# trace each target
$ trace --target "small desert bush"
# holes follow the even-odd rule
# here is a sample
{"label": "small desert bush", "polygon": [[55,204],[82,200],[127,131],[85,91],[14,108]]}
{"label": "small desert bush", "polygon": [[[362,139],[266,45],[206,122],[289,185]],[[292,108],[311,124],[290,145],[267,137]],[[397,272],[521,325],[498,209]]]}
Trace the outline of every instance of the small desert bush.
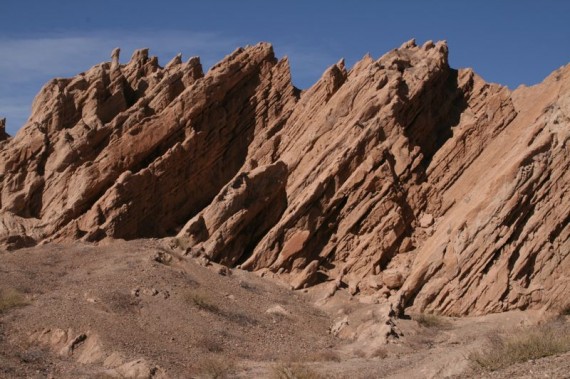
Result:
{"label": "small desert bush", "polygon": [[218,316],[226,318],[227,320],[242,326],[249,326],[256,325],[259,323],[255,318],[251,317],[245,313],[238,311],[228,311],[218,307],[207,292],[203,291],[188,290],[182,294],[183,299],[189,304],[194,306],[201,310],[209,312]]}
{"label": "small desert bush", "polygon": [[227,318],[230,321],[236,324],[243,326],[250,326],[257,325],[258,321],[254,318],[242,312],[228,311],[224,311],[226,312],[220,312],[220,314]]}
{"label": "small desert bush", "polygon": [[49,355],[47,348],[32,347],[32,348],[26,350],[21,352],[17,352],[16,355],[20,360],[21,363],[27,364],[34,363],[36,364],[41,363],[48,359]]}
{"label": "small desert bush", "polygon": [[336,352],[332,350],[321,350],[323,351],[316,352],[310,355],[309,358],[310,361],[321,362],[341,362],[341,358],[339,354]]}
{"label": "small desert bush", "polygon": [[211,300],[207,294],[199,292],[192,291],[188,291],[183,295],[186,302],[190,303],[190,304],[195,306],[200,309],[213,313],[220,313],[219,307]]}
{"label": "small desert bush", "polygon": [[378,347],[374,349],[366,351],[362,349],[358,349],[354,351],[354,356],[360,358],[366,359],[367,358],[371,358],[384,359],[388,357],[388,353],[386,349],[382,347]]}
{"label": "small desert bush", "polygon": [[223,379],[232,377],[235,370],[235,367],[233,361],[227,359],[223,359],[215,357],[206,357],[196,362],[195,366],[197,374],[197,378],[206,379]]}
{"label": "small desert bush", "polygon": [[113,374],[105,372],[104,372],[93,375],[94,379],[116,379],[121,377],[120,374]]}
{"label": "small desert bush", "polygon": [[0,288],[0,314],[13,308],[20,307],[27,305],[28,303],[25,297],[22,293],[17,290],[13,288]]}
{"label": "small desert bush", "polygon": [[218,353],[223,351],[223,345],[217,340],[211,337],[202,337],[197,343],[198,346],[210,352],[214,353]]}
{"label": "small desert bush", "polygon": [[104,295],[103,300],[112,311],[119,314],[136,314],[140,310],[141,306],[141,302],[140,298],[136,297],[124,292],[111,292]]}
{"label": "small desert bush", "polygon": [[242,280],[239,281],[239,286],[244,289],[251,292],[256,293],[260,293],[262,292],[260,288],[253,284]]}
{"label": "small desert bush", "polygon": [[321,375],[312,370],[302,363],[294,362],[289,363],[280,363],[273,366],[272,371],[272,378],[277,379],[324,379],[324,376]]}
{"label": "small desert bush", "polygon": [[559,311],[559,315],[562,316],[570,316],[570,303],[569,303],[564,306],[561,307]]}
{"label": "small desert bush", "polygon": [[382,347],[379,347],[372,351],[371,358],[373,358],[384,359],[388,357],[388,353],[386,349]]}
{"label": "small desert bush", "polygon": [[419,314],[411,318],[422,326],[426,328],[443,329],[449,327],[449,322],[443,318],[439,316],[431,314]]}
{"label": "small desert bush", "polygon": [[355,356],[359,358],[366,358],[367,356],[367,352],[362,349],[358,349],[354,351],[354,356]]}
{"label": "small desert bush", "polygon": [[498,334],[488,339],[487,348],[485,351],[472,353],[469,358],[475,365],[487,370],[495,370],[509,366],[516,363],[525,362],[532,359],[536,359],[559,354],[570,351],[570,327],[567,323],[554,321],[547,324],[530,328],[531,327],[520,328],[516,330],[502,335]]}

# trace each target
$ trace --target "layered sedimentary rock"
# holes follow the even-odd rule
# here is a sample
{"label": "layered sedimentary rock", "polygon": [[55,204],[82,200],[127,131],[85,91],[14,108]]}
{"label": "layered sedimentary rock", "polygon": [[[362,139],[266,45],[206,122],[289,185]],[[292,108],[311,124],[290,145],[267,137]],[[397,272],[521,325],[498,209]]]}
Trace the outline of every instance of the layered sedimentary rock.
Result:
{"label": "layered sedimentary rock", "polygon": [[103,63],[72,79],[56,79],[46,85],[35,100],[30,119],[16,137],[0,142],[0,242],[9,249],[53,241],[177,236],[190,253],[249,270],[269,271],[298,288],[329,280],[348,287],[355,294],[386,296],[400,310],[412,306],[418,310],[454,314],[483,313],[518,308],[560,305],[570,289],[569,195],[570,67],[561,68],[538,86],[513,90],[485,82],[470,70],[455,70],[449,67],[447,44],[427,42],[420,47],[411,41],[375,60],[368,55],[348,70],[342,60],[329,68],[312,88],[302,92],[292,85],[287,58],[277,60],[270,45],[264,43],[235,51],[204,74],[197,57],[183,63],[179,55],[163,68],[144,50],[136,51],[128,64],[119,65],[117,50],[111,63]]}

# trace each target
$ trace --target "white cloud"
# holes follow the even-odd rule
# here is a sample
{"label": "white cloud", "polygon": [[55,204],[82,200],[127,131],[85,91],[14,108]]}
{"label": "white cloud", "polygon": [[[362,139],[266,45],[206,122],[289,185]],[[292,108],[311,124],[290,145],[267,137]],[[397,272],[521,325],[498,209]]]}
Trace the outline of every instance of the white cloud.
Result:
{"label": "white cloud", "polygon": [[146,47],[150,48],[150,54],[158,56],[161,63],[165,64],[180,51],[186,59],[192,56],[200,56],[205,69],[233,51],[241,43],[237,39],[225,37],[215,33],[198,33],[185,31],[137,32],[109,31],[75,36],[56,35],[32,38],[0,39],[0,117],[7,117],[7,131],[13,135],[27,119],[33,98],[39,90],[46,82],[55,77],[68,77],[73,76],[101,62],[110,60],[110,54],[113,48],[120,47],[122,52],[121,61],[127,62],[134,50]]}
{"label": "white cloud", "polygon": [[27,73],[35,77],[44,74],[63,73],[85,69],[104,60],[110,60],[110,54],[113,48],[121,47],[123,54],[122,61],[128,60],[133,50],[147,47],[151,49],[151,54],[168,59],[165,54],[174,55],[180,51],[188,56],[199,55],[206,61],[219,58],[232,51],[236,46],[236,40],[211,33],[199,33],[171,31],[162,32],[141,32],[137,33],[123,32],[107,32],[90,35],[70,36],[55,36],[38,38],[18,39],[0,39],[0,74],[4,77],[17,73]]}
{"label": "white cloud", "polygon": [[[27,120],[33,99],[45,83],[55,77],[71,77],[99,63],[110,60],[111,51],[116,47],[121,47],[121,62],[125,63],[129,60],[133,51],[142,48],[150,48],[150,55],[157,55],[162,66],[178,53],[183,53],[183,60],[193,56],[200,56],[204,69],[207,69],[238,47],[259,42],[239,36],[228,36],[217,33],[165,30],[163,31],[139,31],[135,32],[115,31],[107,31],[88,34],[62,34],[10,39],[0,37],[0,117],[7,117],[7,130],[12,136]],[[301,46],[283,45],[275,47],[277,56],[287,55],[290,59],[294,83],[303,88],[310,86],[321,76],[324,70],[339,59],[328,52]]]}

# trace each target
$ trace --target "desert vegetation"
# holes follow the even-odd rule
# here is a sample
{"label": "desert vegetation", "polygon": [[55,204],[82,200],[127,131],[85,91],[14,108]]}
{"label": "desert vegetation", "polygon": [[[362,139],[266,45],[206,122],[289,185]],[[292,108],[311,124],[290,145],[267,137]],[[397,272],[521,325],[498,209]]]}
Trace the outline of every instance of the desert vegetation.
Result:
{"label": "desert vegetation", "polygon": [[197,378],[204,379],[220,379],[231,378],[235,370],[235,366],[233,361],[227,359],[223,359],[219,357],[211,356],[212,357],[207,357],[200,360],[196,363],[196,370]]}
{"label": "desert vegetation", "polygon": [[217,314],[220,313],[220,308],[211,300],[207,294],[201,292],[189,291],[184,295],[187,302],[197,307],[198,309]]}
{"label": "desert vegetation", "polygon": [[412,316],[412,319],[416,321],[420,326],[427,328],[440,329],[444,329],[450,326],[450,322],[443,317],[437,315],[431,314],[418,314]]}
{"label": "desert vegetation", "polygon": [[305,364],[298,362],[281,362],[273,366],[272,371],[272,375],[273,379],[324,379],[324,377],[318,373],[311,369]]}
{"label": "desert vegetation", "polygon": [[567,304],[561,307],[559,311],[559,315],[563,317],[564,316],[570,316],[570,303]]}
{"label": "desert vegetation", "polygon": [[0,288],[0,313],[3,313],[13,308],[24,306],[28,304],[28,302],[25,297],[21,292],[14,288]]}
{"label": "desert vegetation", "polygon": [[473,352],[469,357],[476,367],[492,371],[507,367],[513,364],[520,363],[535,359],[556,355],[570,351],[570,325],[566,322],[562,320],[556,320],[545,324],[533,327],[522,327],[506,333],[498,333],[489,337],[486,345],[485,350]]}

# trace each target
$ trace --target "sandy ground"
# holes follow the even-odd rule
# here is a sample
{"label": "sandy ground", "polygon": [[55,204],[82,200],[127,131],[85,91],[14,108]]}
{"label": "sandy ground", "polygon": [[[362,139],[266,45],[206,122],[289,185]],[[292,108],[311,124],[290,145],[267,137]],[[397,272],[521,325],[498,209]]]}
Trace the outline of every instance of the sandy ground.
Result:
{"label": "sandy ground", "polygon": [[[383,330],[386,321],[380,317],[385,305],[363,303],[342,290],[328,301],[322,301],[324,286],[305,291],[292,291],[284,285],[245,271],[232,270],[181,256],[162,240],[138,240],[127,242],[118,241],[105,245],[47,245],[0,255],[0,289],[15,291],[21,294],[22,306],[7,309],[0,314],[0,378],[90,378],[131,377],[178,378],[201,377],[218,369],[228,371],[228,377],[255,378],[274,377],[277,371],[291,362],[329,378],[440,378],[444,377],[531,378],[570,378],[570,358],[568,354],[519,364],[493,373],[475,371],[468,357],[470,353],[484,348],[487,338],[503,330],[523,325],[533,325],[546,317],[539,311],[514,312],[462,319],[440,318],[440,325],[427,327],[410,318],[396,321],[388,343],[369,331]],[[338,333],[331,333],[331,328],[344,319],[349,324]],[[368,329],[359,329],[359,325],[368,325]]]}

